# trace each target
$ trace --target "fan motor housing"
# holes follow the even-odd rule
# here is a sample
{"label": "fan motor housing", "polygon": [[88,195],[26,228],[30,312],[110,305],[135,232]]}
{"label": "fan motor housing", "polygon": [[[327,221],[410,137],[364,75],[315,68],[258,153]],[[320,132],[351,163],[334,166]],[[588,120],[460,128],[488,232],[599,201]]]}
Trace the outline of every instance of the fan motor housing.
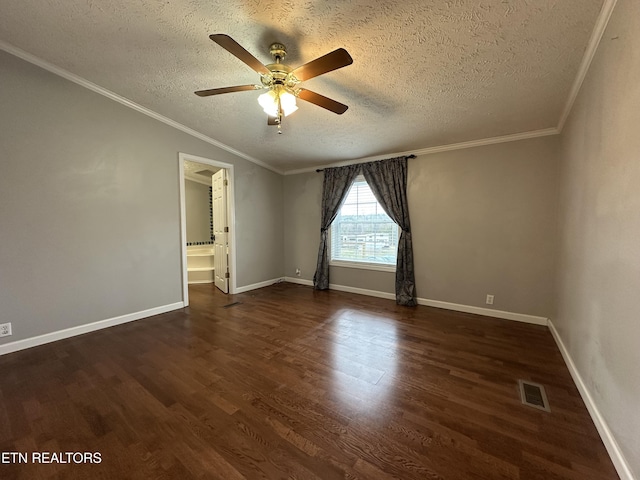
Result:
{"label": "fan motor housing", "polygon": [[281,43],[276,42],[271,44],[270,48],[270,52],[276,62],[284,60],[285,57],[287,52],[286,51],[286,46]]}
{"label": "fan motor housing", "polygon": [[291,87],[295,86],[299,81],[291,73],[293,69],[290,66],[280,63],[270,64],[265,66],[270,72],[270,74],[261,76],[261,81],[263,85],[269,87],[273,84],[282,84]]}

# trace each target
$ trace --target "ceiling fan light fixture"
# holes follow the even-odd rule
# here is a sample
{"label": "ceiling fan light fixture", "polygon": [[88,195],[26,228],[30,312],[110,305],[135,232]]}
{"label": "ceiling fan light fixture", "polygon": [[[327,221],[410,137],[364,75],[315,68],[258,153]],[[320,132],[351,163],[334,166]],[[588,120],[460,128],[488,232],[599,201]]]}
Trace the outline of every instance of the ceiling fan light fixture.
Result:
{"label": "ceiling fan light fixture", "polygon": [[277,85],[258,97],[258,101],[260,105],[267,114],[272,117],[278,117],[281,109],[283,115],[287,116],[297,110],[296,99],[294,95],[287,91],[281,85]]}
{"label": "ceiling fan light fixture", "polygon": [[280,100],[281,106],[285,116],[287,116],[292,113],[296,111],[298,108],[296,104],[296,97],[288,91],[283,90],[280,95]]}
{"label": "ceiling fan light fixture", "polygon": [[265,93],[261,94],[258,98],[258,102],[263,109],[265,113],[270,116],[277,116],[278,112],[277,99],[277,94],[271,89]]}

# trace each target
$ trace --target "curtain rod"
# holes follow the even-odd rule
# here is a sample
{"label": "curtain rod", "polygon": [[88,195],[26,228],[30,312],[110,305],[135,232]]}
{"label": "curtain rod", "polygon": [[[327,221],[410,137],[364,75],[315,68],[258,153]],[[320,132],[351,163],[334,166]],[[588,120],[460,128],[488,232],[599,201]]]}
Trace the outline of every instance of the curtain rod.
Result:
{"label": "curtain rod", "polygon": [[[416,155],[412,154],[410,155],[408,155],[407,158],[410,159],[416,158]],[[317,174],[318,173],[324,171],[324,169],[316,169]]]}

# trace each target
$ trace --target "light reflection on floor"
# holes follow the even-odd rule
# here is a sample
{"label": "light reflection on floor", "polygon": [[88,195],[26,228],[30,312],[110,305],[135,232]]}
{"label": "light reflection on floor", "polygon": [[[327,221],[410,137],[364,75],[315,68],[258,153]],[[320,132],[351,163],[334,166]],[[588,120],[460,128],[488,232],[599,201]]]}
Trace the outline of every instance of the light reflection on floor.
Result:
{"label": "light reflection on floor", "polygon": [[396,325],[390,320],[384,317],[352,310],[345,310],[340,313],[332,324],[331,329],[333,346],[332,357],[334,396],[344,405],[360,413],[375,413],[393,392],[393,381],[398,361]]}

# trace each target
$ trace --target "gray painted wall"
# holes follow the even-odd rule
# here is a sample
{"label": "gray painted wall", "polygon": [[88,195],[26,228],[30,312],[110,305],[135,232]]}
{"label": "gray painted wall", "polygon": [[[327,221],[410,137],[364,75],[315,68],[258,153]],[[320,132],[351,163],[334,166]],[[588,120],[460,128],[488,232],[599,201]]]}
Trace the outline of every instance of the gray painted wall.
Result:
{"label": "gray painted wall", "polygon": [[640,3],[636,0],[619,0],[562,135],[562,170],[558,275],[558,315],[553,321],[597,407],[613,433],[636,477],[640,478],[640,154]]}
{"label": "gray painted wall", "polygon": [[284,176],[284,201],[283,205],[285,237],[284,236],[285,276],[290,277],[295,277],[296,267],[301,270],[300,279],[312,280],[315,271],[320,238],[320,212],[321,206],[322,174],[313,172],[295,175]]}
{"label": "gray painted wall", "polygon": [[[553,312],[555,250],[558,160],[558,137],[546,137],[528,140],[426,155],[408,161],[408,198],[413,232],[417,293],[420,298],[484,307],[487,293],[495,295],[494,309],[547,317]],[[301,268],[303,279],[311,280],[315,271],[319,234],[322,174],[308,173],[284,177],[285,236],[285,275],[294,277],[296,268]],[[394,291],[394,273],[338,267],[330,267],[331,283],[341,285],[390,293]]]}
{"label": "gray painted wall", "polygon": [[182,301],[179,205],[179,151],[235,165],[237,264],[237,286],[243,286],[283,276],[282,176],[272,172],[186,134],[8,54],[0,51],[2,83],[0,102],[0,322],[13,322],[13,336],[0,339],[1,344]]}
{"label": "gray painted wall", "polygon": [[211,238],[211,222],[210,199],[209,186],[190,180],[185,180],[185,199],[186,221],[186,240],[188,243],[203,242],[209,242]]}
{"label": "gray painted wall", "polygon": [[[553,313],[554,278],[558,183],[557,136],[534,139],[435,154],[410,160],[408,194],[413,234],[417,292],[419,297],[448,302],[547,317]],[[493,308],[485,304],[487,294],[496,295]]]}
{"label": "gray painted wall", "polygon": [[[253,285],[260,282],[283,277],[284,253],[282,247],[284,240],[284,229],[282,205],[283,199],[283,177],[279,175],[258,167],[241,171],[242,179],[241,188],[236,188],[235,194],[236,204],[236,228],[238,233],[236,240],[238,247],[238,264],[242,256],[242,266],[238,265],[239,276],[243,281],[239,285]],[[243,205],[241,215],[237,205]]]}

